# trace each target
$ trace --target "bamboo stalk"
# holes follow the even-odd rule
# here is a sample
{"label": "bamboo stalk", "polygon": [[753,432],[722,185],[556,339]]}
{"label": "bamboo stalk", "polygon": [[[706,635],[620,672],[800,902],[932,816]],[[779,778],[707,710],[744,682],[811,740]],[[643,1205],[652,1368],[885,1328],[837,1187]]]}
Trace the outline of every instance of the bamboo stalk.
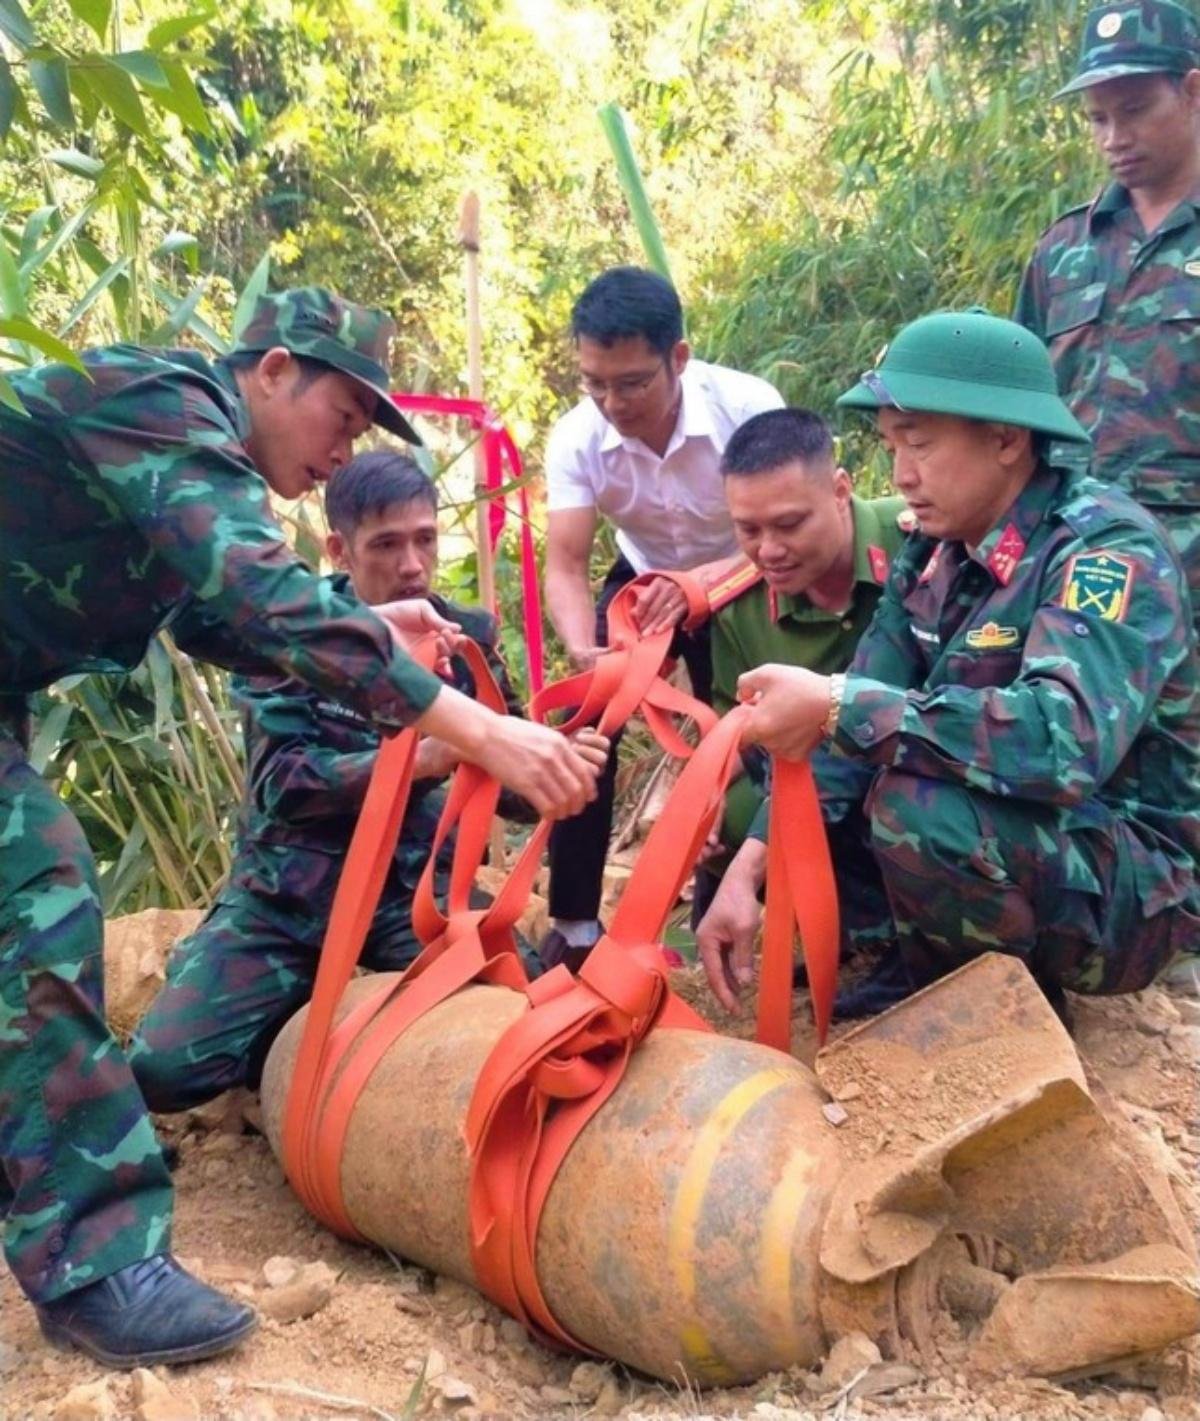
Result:
{"label": "bamboo stalk", "polygon": [[196,708],[213,737],[218,753],[232,786],[239,796],[245,791],[244,776],[236,754],[220,721],[206,687],[197,674],[191,659],[180,652],[169,637],[164,637],[163,642],[185,689],[190,694]]}
{"label": "bamboo stalk", "polygon": [[614,155],[618,178],[651,268],[673,284],[666,247],[653,213],[631,142],[624,113],[616,103],[609,103],[598,109],[597,116]]}

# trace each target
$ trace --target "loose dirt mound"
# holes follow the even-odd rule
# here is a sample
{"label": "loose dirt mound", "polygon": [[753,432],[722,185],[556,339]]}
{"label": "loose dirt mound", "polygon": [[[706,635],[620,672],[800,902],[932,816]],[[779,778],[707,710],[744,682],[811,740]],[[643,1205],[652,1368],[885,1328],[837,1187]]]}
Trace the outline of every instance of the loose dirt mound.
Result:
{"label": "loose dirt mound", "polygon": [[[175,1250],[201,1277],[255,1302],[264,1315],[259,1334],[237,1354],[178,1372],[113,1377],[79,1357],[49,1351],[8,1273],[0,1266],[0,1417],[9,1418],[244,1418],[248,1421],[297,1418],[447,1416],[466,1418],[627,1417],[752,1417],[764,1421],[885,1416],[901,1421],[1059,1421],[1068,1418],[1131,1418],[1135,1421],[1200,1421],[1197,1341],[1156,1358],[1072,1384],[1001,1381],[970,1391],[961,1373],[923,1376],[850,1347],[824,1375],[774,1375],[749,1388],[695,1395],[628,1376],[613,1366],[553,1355],[526,1340],[521,1328],[470,1290],[364,1248],[342,1244],[302,1212],[255,1127],[257,1107],[251,1098],[225,1097],[200,1110],[160,1120],[163,1136],[180,1150]],[[1133,998],[1076,1002],[1076,1039],[1090,1069],[1138,1126],[1164,1165],[1193,1229],[1200,1223],[1200,1098],[1200,1000],[1156,987]],[[677,974],[687,996],[709,1006],[693,969]],[[797,1030],[798,1055],[810,1055],[807,1032]]]}

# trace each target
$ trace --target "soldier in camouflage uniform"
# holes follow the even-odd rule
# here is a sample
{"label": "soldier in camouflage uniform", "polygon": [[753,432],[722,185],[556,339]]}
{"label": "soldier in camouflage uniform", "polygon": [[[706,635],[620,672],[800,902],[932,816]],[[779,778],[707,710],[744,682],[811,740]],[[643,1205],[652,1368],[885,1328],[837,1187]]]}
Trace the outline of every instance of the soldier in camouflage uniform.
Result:
{"label": "soldier in camouflage uniform", "polygon": [[[801,756],[821,740],[860,771],[863,796],[858,806],[875,873],[890,906],[887,932],[894,945],[871,982],[840,1002],[843,1016],[878,1010],[986,949],[1020,955],[1052,1000],[1066,989],[1099,993],[1139,990],[1200,930],[1200,709],[1195,641],[1180,632],[1188,595],[1179,560],[1159,524],[1123,492],[1042,458],[1043,437],[1085,442],[1087,436],[1055,392],[1054,374],[1044,345],[1020,326],[980,312],[927,316],[901,331],[880,364],[838,403],[875,411],[894,460],[894,480],[921,527],[896,560],[879,610],[844,678],[773,665],[742,677],[739,690],[761,697],[747,736],[777,754]],[[758,875],[726,880],[699,933],[702,954],[714,992],[729,1007],[749,977]],[[860,887],[833,839],[836,871],[845,894]],[[841,817],[843,805],[821,785],[825,817]]]}
{"label": "soldier in camouflage uniform", "polygon": [[54,364],[12,378],[28,414],[0,411],[0,688],[0,1171],[7,1261],[49,1338],[115,1366],[191,1360],[232,1346],[254,1326],[253,1313],[192,1279],[170,1256],[171,1184],[139,1090],[103,1015],[101,908],[94,865],[76,819],[27,761],[26,695],[74,672],[120,672],[138,663],[152,634],[168,626],[183,650],[244,672],[284,670],[389,730],[412,723],[450,743],[551,814],[575,813],[595,791],[591,767],[561,736],[525,722],[508,723],[417,666],[402,649],[412,634],[446,624],[422,601],[373,610],[333,590],[295,559],[269,509],[268,489],[295,498],[349,459],[352,442],[373,420],[404,436],[410,430],[385,393],[389,318],[313,288],[260,298],[233,356],[212,364],[194,352],[112,347],[84,353],[85,373]]}
{"label": "soldier in camouflage uniform", "polygon": [[[1015,316],[1048,344],[1064,397],[1092,440],[1091,473],[1124,488],[1162,520],[1183,560],[1192,593],[1192,616],[1200,628],[1200,216],[1200,27],[1192,14],[1170,0],[1123,0],[1094,9],[1087,15],[1078,72],[1061,94],[1080,93],[1095,139],[1114,180],[1090,201],[1068,211],[1044,233],[1026,270]],[[1083,467],[1089,456],[1084,446],[1056,450],[1057,459]]]}
{"label": "soldier in camouflage uniform", "polygon": [[[233,688],[243,708],[248,774],[236,855],[228,880],[198,931],[176,947],[168,964],[167,980],[130,1045],[129,1060],[148,1104],[153,1110],[176,1111],[196,1105],[235,1085],[257,1085],[265,1055],[278,1029],[309,997],[338,878],[378,752],[380,732],[363,716],[292,677],[236,678]],[[523,712],[495,647],[496,623],[488,613],[432,594],[438,540],[436,488],[410,458],[386,450],[356,456],[329,481],[326,497],[330,558],[342,570],[328,580],[333,590],[374,604],[421,597],[482,646],[512,715]],[[379,971],[407,967],[419,949],[411,921],[412,896],[428,859],[444,797],[440,781],[455,759],[443,743],[425,737],[419,746],[417,774],[386,884],[364,949],[363,964]],[[476,692],[466,661],[452,659],[451,682],[467,696]],[[451,842],[442,852],[436,892],[447,891]],[[529,818],[524,803],[503,795],[501,809],[511,817]]]}

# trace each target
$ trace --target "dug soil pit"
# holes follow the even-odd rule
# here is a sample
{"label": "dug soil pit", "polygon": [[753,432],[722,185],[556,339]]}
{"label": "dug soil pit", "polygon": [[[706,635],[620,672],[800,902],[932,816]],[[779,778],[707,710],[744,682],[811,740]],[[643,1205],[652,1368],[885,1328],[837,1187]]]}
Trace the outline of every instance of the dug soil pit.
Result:
{"label": "dug soil pit", "polygon": [[[174,1249],[196,1274],[259,1307],[259,1332],[235,1354],[177,1371],[107,1373],[80,1356],[53,1351],[42,1341],[31,1309],[0,1264],[0,1417],[7,1421],[210,1418],[314,1418],[442,1416],[462,1418],[750,1417],[760,1421],[877,1417],[908,1421],[1063,1421],[1067,1418],[1200,1421],[1198,1341],[1081,1381],[1002,1380],[971,1387],[951,1358],[930,1373],[878,1357],[868,1340],[848,1338],[820,1371],[770,1375],[751,1387],[700,1394],[635,1377],[610,1364],[554,1354],[527,1340],[522,1328],[471,1290],[367,1248],[342,1243],[303,1212],[257,1129],[257,1103],[249,1095],[230,1095],[186,1115],[159,1118],[163,1139],[179,1149]],[[1158,986],[1134,997],[1074,1001],[1077,1043],[1090,1071],[1147,1138],[1193,1228],[1200,1222],[1200,1094],[1200,999]],[[696,968],[675,974],[684,995],[711,1016],[713,1010]],[[797,1002],[796,1054],[812,1060],[806,999]],[[721,1020],[719,1027],[748,1035],[748,1021]]]}

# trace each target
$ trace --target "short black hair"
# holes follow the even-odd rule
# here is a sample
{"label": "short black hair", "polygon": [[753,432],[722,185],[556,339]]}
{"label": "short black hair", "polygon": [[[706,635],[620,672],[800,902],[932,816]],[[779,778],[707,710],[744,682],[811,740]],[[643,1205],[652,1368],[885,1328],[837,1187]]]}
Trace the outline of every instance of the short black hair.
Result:
{"label": "short black hair", "polygon": [[800,408],[784,408],[765,411],[753,416],[737,428],[729,439],[721,461],[721,473],[728,476],[749,475],[772,471],[792,462],[821,466],[832,460],[834,449],[832,434],[826,422],[811,410]]}
{"label": "short black hair", "polygon": [[419,501],[425,503],[436,513],[438,506],[437,488],[412,457],[389,450],[374,450],[357,455],[333,473],[326,486],[325,497],[326,519],[330,527],[345,536],[352,536],[366,517],[383,515],[390,507]]}
{"label": "short black hair", "polygon": [[682,307],[675,289],[666,279],[651,271],[631,266],[610,268],[591,282],[576,302],[572,312],[571,335],[577,342],[582,336],[608,348],[619,340],[640,337],[659,355],[666,356],[683,337]]}
{"label": "short black hair", "polygon": [[[298,395],[310,386],[318,379],[334,370],[332,365],[305,355],[288,352],[299,367],[299,374],[293,394]],[[220,361],[232,372],[247,371],[257,366],[267,351],[234,351],[221,357]]]}

